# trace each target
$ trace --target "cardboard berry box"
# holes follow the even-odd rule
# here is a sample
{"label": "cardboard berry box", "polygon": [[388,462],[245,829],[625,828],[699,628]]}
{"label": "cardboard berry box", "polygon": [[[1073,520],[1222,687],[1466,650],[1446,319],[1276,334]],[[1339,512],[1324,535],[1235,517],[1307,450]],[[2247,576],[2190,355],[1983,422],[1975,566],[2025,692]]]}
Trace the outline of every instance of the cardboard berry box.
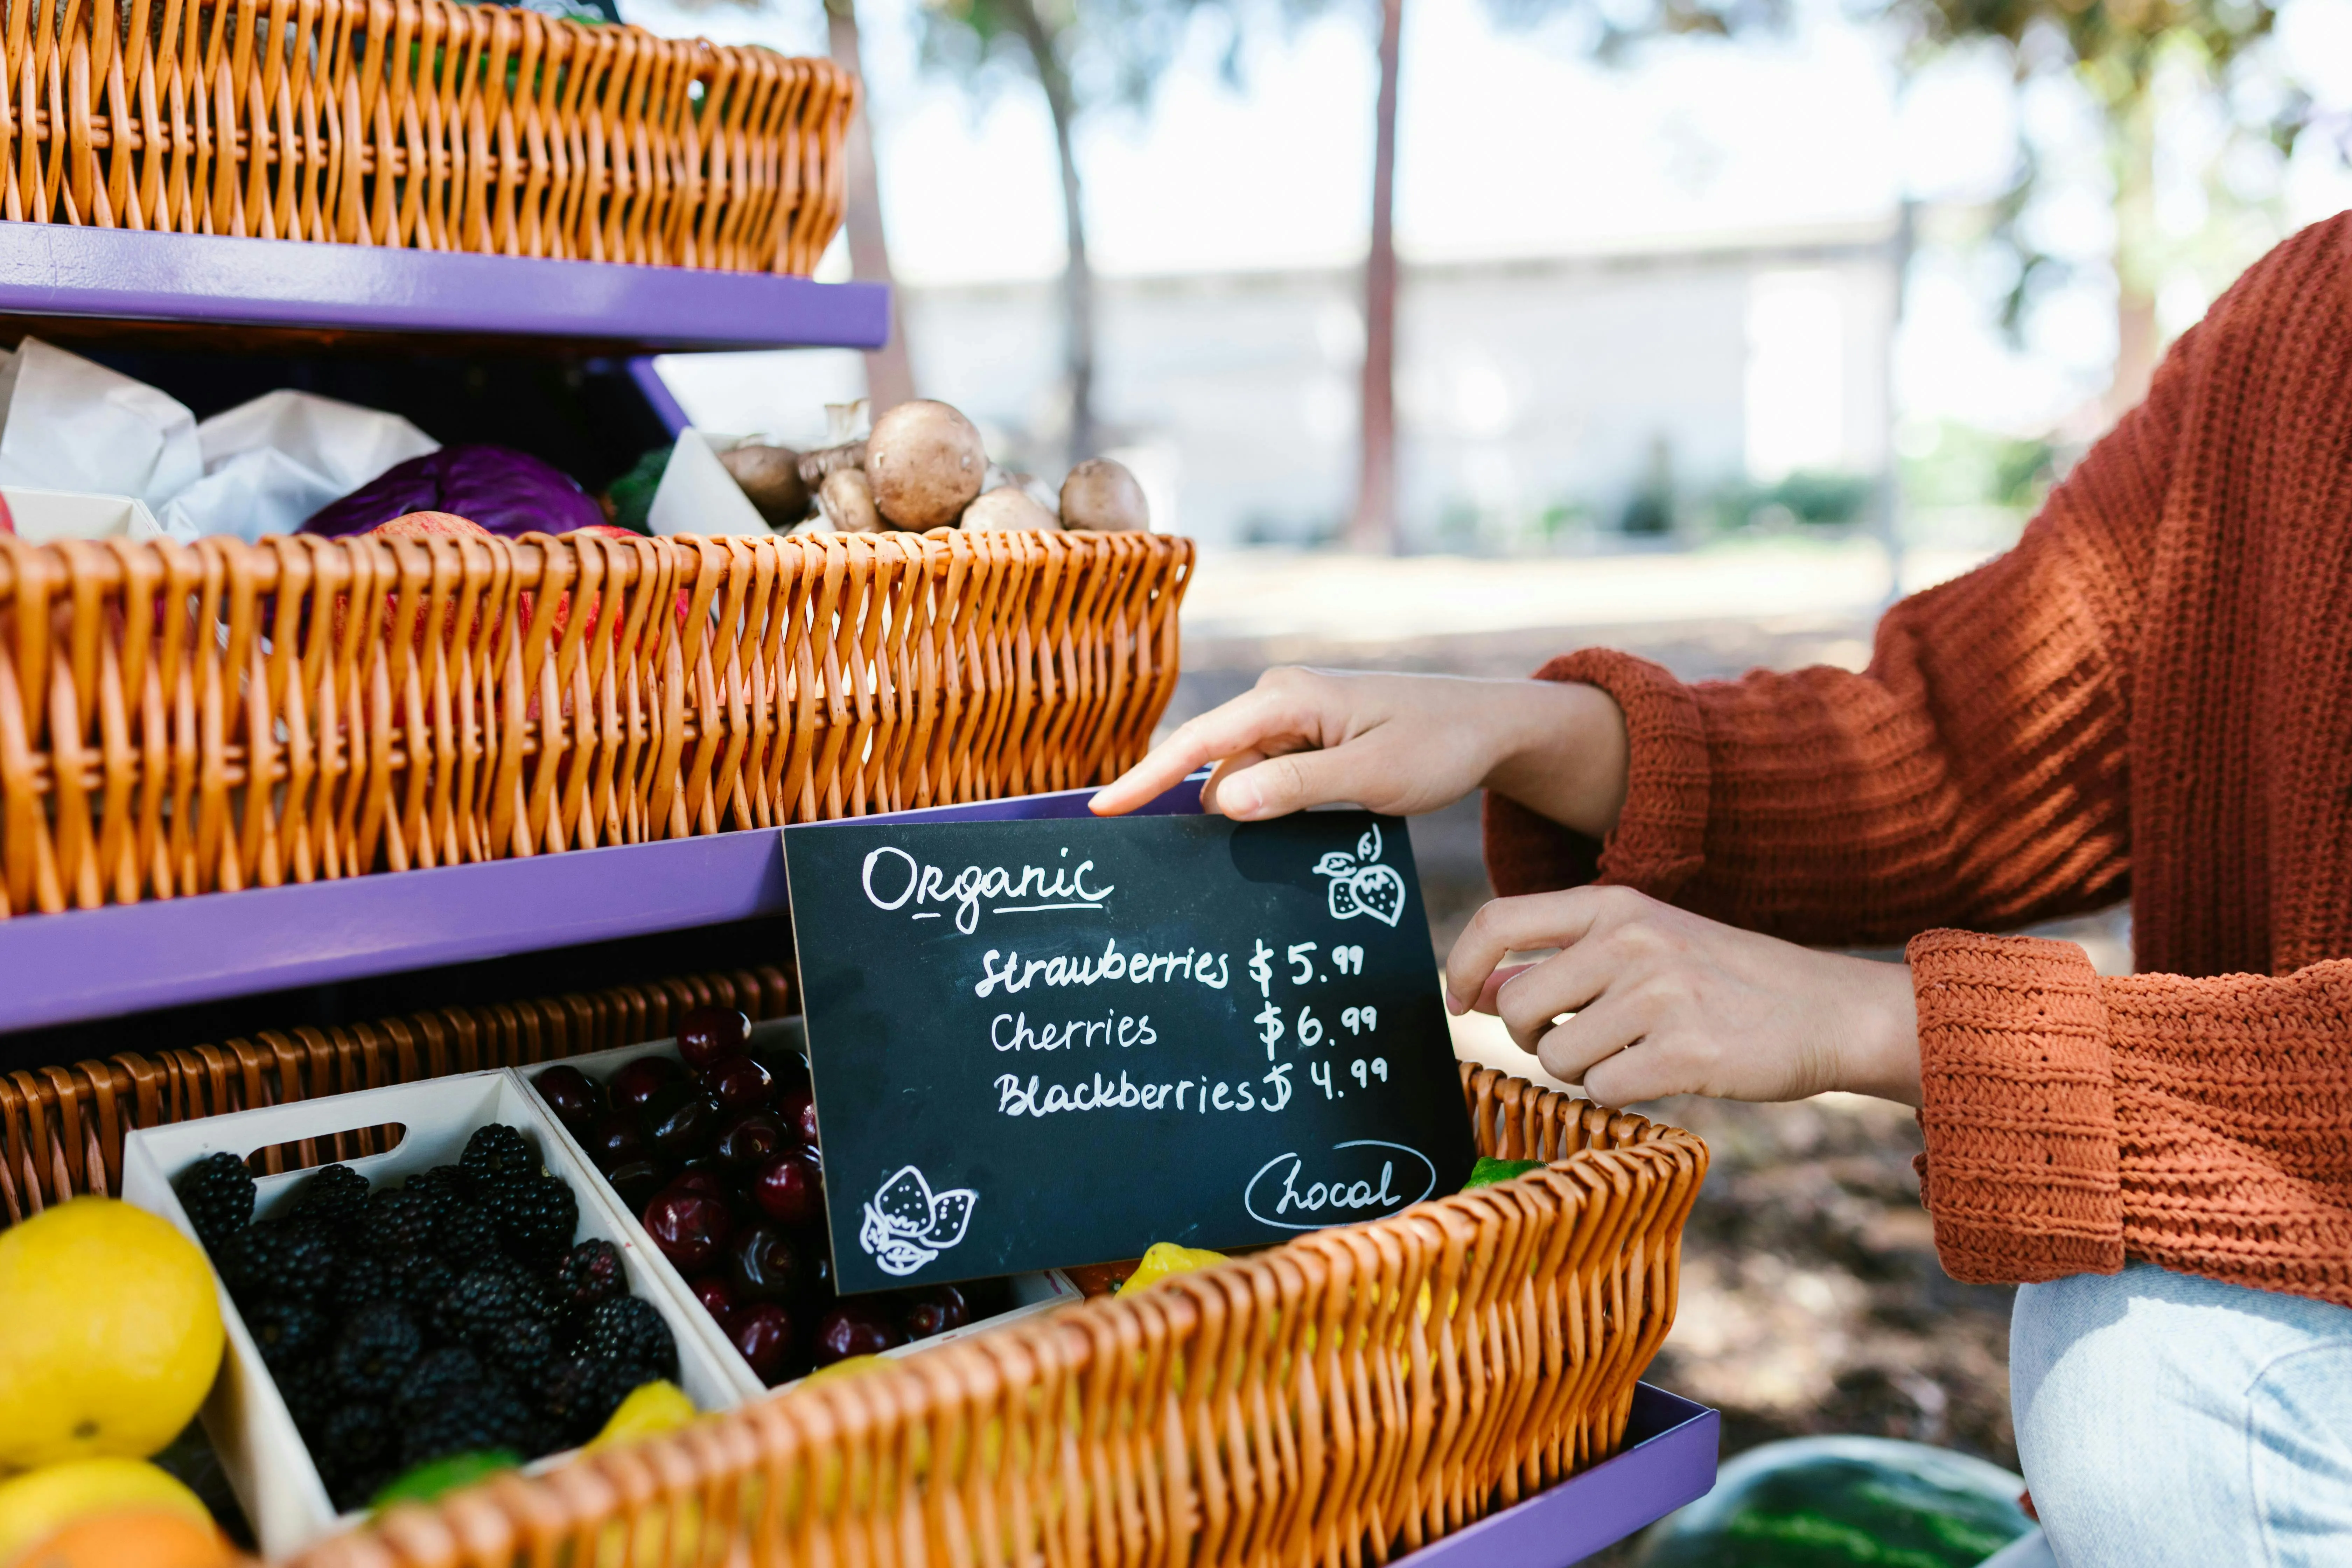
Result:
{"label": "cardboard berry box", "polygon": [[[598,1185],[602,1194],[622,1216],[632,1243],[730,1375],[744,1399],[759,1398],[771,1392],[694,1292],[684,1275],[664,1255],[639,1221],[595,1171],[589,1156],[542,1100],[538,1105],[544,1121]],[[1006,1310],[924,1339],[913,1341],[880,1353],[904,1357],[1084,1299],[1078,1289],[1059,1270],[1011,1276],[1004,1283],[1013,1304]],[[681,1060],[675,1038],[613,1048],[518,1069],[527,1085],[537,1073],[556,1066],[573,1068],[604,1085],[626,1064],[650,1055]],[[803,1021],[796,1016],[752,1025],[750,1053],[772,1058],[787,1052],[806,1060]]]}
{"label": "cardboard berry box", "polygon": [[[573,1240],[607,1239],[620,1250],[630,1292],[655,1306],[677,1343],[681,1387],[699,1411],[725,1409],[741,1403],[740,1384],[709,1346],[707,1315],[687,1310],[656,1268],[667,1268],[604,1183],[513,1070],[464,1074],[226,1114],[132,1131],[124,1140],[123,1199],[163,1217],[194,1240],[197,1235],[171,1182],[206,1155],[225,1151],[245,1159],[259,1150],[376,1128],[397,1128],[400,1135],[385,1152],[343,1161],[374,1186],[396,1184],[415,1172],[457,1161],[475,1131],[496,1121],[517,1128],[548,1171],[571,1185],[579,1209]],[[277,1559],[362,1520],[359,1511],[338,1516],[323,1481],[238,1310],[215,1272],[227,1339],[224,1365],[199,1415],[266,1558]],[[270,1217],[289,1203],[313,1170],[257,1177],[255,1219]],[[526,1467],[535,1472],[562,1462],[558,1453]]]}

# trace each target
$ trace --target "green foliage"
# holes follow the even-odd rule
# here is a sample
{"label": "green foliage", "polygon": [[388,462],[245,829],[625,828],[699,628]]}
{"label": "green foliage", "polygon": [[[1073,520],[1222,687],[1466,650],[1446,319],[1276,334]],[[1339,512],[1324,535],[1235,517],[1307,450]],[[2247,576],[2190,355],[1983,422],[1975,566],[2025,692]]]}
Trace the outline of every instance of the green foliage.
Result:
{"label": "green foliage", "polygon": [[1871,477],[1855,473],[1800,470],[1768,487],[1740,480],[1726,486],[1712,497],[1709,505],[1717,529],[1729,532],[1772,520],[1823,527],[1848,525],[1861,519],[1869,508],[1876,484]]}
{"label": "green foliage", "polygon": [[2037,506],[2054,476],[2058,450],[2048,440],[2020,438],[1948,421],[1937,429],[1931,440],[1902,457],[1898,474],[1906,503],[1916,507],[1996,506],[2027,511]]}

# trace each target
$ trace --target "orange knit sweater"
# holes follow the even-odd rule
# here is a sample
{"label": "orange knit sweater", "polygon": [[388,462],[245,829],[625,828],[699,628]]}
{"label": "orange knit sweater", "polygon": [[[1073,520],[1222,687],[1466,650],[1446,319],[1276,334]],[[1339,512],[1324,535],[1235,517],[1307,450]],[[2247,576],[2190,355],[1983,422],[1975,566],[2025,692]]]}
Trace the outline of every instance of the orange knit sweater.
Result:
{"label": "orange knit sweater", "polygon": [[[2352,213],[2303,231],[2256,265],[2169,353],[2148,396],[2055,489],[2016,548],[1968,576],[1905,600],[1884,617],[1866,672],[1821,668],[1687,686],[1638,658],[1593,650],[1554,660],[1539,675],[1601,686],[1623,707],[1632,737],[1631,789],[1617,830],[1599,846],[1499,797],[1487,800],[1487,856],[1496,888],[1509,894],[1598,879],[1631,885],[1717,919],[1812,944],[1909,943],[1924,1069],[1927,1196],[1945,1268],[1966,1281],[2026,1281],[2118,1269],[2126,1258],[2352,1305]],[[2129,893],[2138,974],[2103,979],[2074,944],[1930,927],[2007,928],[2104,906]]]}

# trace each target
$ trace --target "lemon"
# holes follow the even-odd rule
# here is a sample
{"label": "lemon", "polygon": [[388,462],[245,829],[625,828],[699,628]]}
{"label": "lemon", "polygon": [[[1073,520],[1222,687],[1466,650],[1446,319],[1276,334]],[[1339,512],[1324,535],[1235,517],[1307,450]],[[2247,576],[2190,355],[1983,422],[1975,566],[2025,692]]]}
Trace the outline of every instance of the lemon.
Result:
{"label": "lemon", "polygon": [[640,1384],[625,1398],[598,1434],[583,1447],[590,1450],[652,1436],[686,1426],[696,1418],[698,1412],[688,1397],[675,1384],[663,1379]]}
{"label": "lemon", "polygon": [[814,1370],[800,1381],[800,1386],[807,1386],[841,1380],[859,1374],[871,1368],[886,1364],[886,1358],[873,1354],[857,1354],[849,1356]]}
{"label": "lemon", "polygon": [[1225,1256],[1207,1249],[1186,1247],[1175,1243],[1162,1242],[1154,1244],[1146,1250],[1134,1271],[1119,1288],[1122,1295],[1140,1290],[1169,1278],[1229,1261]]}
{"label": "lemon", "polygon": [[160,1468],[136,1459],[109,1457],[67,1460],[0,1482],[0,1563],[8,1563],[26,1548],[48,1537],[74,1520],[98,1514],[158,1510],[179,1513],[209,1526],[212,1518],[194,1492]]}
{"label": "lemon", "polygon": [[224,1335],[215,1280],[201,1250],[165,1220],[116,1199],[84,1195],[0,1234],[0,1472],[105,1456],[142,1458],[162,1449],[184,1428],[211,1387],[222,1356]]}

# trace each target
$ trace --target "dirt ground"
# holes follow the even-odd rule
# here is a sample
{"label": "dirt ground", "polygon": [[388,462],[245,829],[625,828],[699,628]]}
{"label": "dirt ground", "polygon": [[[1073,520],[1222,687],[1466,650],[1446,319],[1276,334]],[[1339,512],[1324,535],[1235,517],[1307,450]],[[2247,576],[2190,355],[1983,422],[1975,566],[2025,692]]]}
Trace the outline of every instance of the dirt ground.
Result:
{"label": "dirt ground", "polygon": [[[1858,1432],[1944,1444],[2016,1468],[2005,1373],[2011,1290],[1958,1285],[1938,1268],[1911,1163],[1921,1138],[1907,1110],[1860,1097],[1834,1095],[1782,1106],[1677,1100],[1639,1109],[1701,1133],[1713,1152],[1712,1170],[1687,1228],[1678,1321],[1649,1379],[1721,1410],[1725,1457],[1776,1437]],[[1867,659],[1868,620],[1832,617],[1453,637],[1370,647],[1319,647],[1299,638],[1191,642],[1171,723],[1244,689],[1269,662],[1295,662],[1466,674],[1525,675],[1549,655],[1589,644],[1628,648],[1693,679],[1825,662],[1857,668]],[[1414,822],[1412,837],[1439,956],[1489,890],[1480,861],[1475,801]],[[2083,941],[2104,969],[2124,965],[2129,941],[2120,913],[2044,931]]]}

